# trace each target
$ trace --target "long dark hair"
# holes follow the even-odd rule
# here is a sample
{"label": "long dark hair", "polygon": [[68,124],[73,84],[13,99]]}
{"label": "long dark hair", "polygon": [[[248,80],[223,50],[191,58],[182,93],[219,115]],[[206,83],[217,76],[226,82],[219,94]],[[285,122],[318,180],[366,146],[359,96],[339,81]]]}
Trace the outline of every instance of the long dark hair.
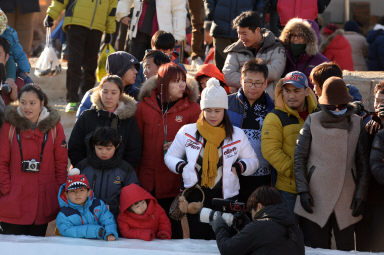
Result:
{"label": "long dark hair", "polygon": [[[228,114],[226,109],[224,109],[224,114],[222,122],[219,125],[223,124],[225,129],[226,137],[227,138],[230,140],[232,140],[233,132],[234,134],[234,129]],[[196,134],[196,139],[199,140],[201,136],[201,135],[197,129]],[[199,119],[200,119],[204,118],[203,113],[204,110],[202,110],[200,114]]]}

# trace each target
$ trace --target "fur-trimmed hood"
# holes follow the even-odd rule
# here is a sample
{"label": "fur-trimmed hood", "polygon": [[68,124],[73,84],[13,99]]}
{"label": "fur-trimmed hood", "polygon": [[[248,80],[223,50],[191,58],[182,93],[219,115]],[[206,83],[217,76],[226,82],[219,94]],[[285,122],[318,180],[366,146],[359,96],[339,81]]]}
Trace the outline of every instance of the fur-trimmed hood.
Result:
{"label": "fur-trimmed hood", "polygon": [[[8,122],[12,125],[21,130],[25,130],[33,128],[33,123],[23,116],[20,110],[18,105],[7,105],[5,112],[5,118],[6,122]],[[38,117],[37,128],[43,133],[45,133],[55,126],[60,120],[60,115],[58,111],[50,106],[46,106],[41,110],[39,118]]]}
{"label": "fur-trimmed hood", "polygon": [[344,30],[340,29],[337,29],[335,32],[330,35],[326,37],[325,38],[322,43],[320,47],[320,52],[324,52],[327,47],[335,38],[336,37],[340,35],[344,36]]}
{"label": "fur-trimmed hood", "polygon": [[279,39],[287,46],[291,43],[289,42],[290,38],[290,33],[295,32],[302,33],[304,36],[306,42],[306,48],[305,50],[308,55],[312,56],[316,55],[319,51],[318,46],[318,38],[315,31],[309,22],[303,19],[299,18],[293,18],[288,22],[281,33]]}
{"label": "fur-trimmed hood", "polygon": [[[114,113],[120,118],[118,119],[127,119],[134,116],[137,109],[137,104],[136,100],[132,97],[124,93],[122,93],[118,106]],[[91,96],[92,108],[96,109],[97,110],[104,110],[101,100],[99,90],[95,89]]]}
{"label": "fur-trimmed hood", "polygon": [[[152,96],[151,95],[153,90],[157,87],[157,82],[156,84],[157,79],[157,75],[155,75],[147,80],[143,83],[140,89],[139,95],[138,97],[139,101],[141,101],[146,97]],[[187,80],[186,82],[188,89],[189,87],[190,93],[187,99],[191,102],[197,102],[197,101],[199,97],[199,88],[198,84],[196,80],[187,76]]]}

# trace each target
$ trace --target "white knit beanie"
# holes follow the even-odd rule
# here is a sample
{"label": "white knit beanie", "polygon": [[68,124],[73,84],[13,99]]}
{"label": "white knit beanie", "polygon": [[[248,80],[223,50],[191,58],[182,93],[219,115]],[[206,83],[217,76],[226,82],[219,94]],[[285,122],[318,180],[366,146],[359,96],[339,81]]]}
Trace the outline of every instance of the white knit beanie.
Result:
{"label": "white knit beanie", "polygon": [[221,108],[228,109],[228,97],[226,92],[222,86],[220,86],[220,82],[215,78],[211,78],[207,81],[206,86],[206,88],[202,91],[201,95],[200,106],[201,110],[203,110],[207,108]]}

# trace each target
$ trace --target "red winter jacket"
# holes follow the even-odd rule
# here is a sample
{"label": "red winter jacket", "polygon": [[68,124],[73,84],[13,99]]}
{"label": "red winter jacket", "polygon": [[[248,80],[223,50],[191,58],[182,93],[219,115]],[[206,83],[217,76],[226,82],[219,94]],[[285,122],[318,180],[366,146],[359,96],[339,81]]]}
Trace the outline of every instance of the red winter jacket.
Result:
{"label": "red winter jacket", "polygon": [[304,19],[314,20],[316,19],[318,15],[317,0],[278,0],[277,6],[277,10],[280,18],[280,22],[282,26],[285,26],[287,22],[291,19],[296,17]]}
{"label": "red winter jacket", "polygon": [[352,55],[352,50],[350,44],[343,34],[342,30],[338,29],[325,40],[321,45],[320,50],[325,57],[326,57],[331,61],[335,62],[339,65],[342,70],[346,70],[353,71],[354,69]]}
{"label": "red winter jacket", "polygon": [[[0,222],[23,225],[40,224],[45,224],[55,219],[59,209],[57,198],[58,191],[61,184],[65,183],[67,171],[67,148],[63,128],[59,121],[60,117],[57,111],[48,107],[42,109],[36,129],[32,130],[30,121],[19,114],[16,106],[8,106],[5,112],[6,123],[2,126],[0,137]],[[37,173],[22,171],[19,145],[17,141],[16,131],[10,136],[10,131],[11,125],[19,129],[21,139],[23,158],[25,160],[30,160],[33,158],[40,162],[40,154],[45,132],[48,132],[47,139],[39,172]]]}
{"label": "red winter jacket", "polygon": [[[171,231],[171,224],[163,208],[158,203],[156,199],[145,190],[136,184],[130,184],[122,189],[120,199],[120,212],[117,220],[120,232],[124,238],[139,239],[149,241],[155,238],[170,239],[172,234]],[[147,211],[142,215],[135,214],[127,209],[136,202],[140,201],[145,199],[147,203]]]}
{"label": "red winter jacket", "polygon": [[[181,184],[181,175],[177,175],[168,170],[164,162],[164,154],[163,147],[165,140],[169,142],[173,141],[178,131],[183,125],[196,122],[200,113],[200,106],[196,102],[199,94],[197,82],[191,79],[187,79],[187,85],[191,91],[189,98],[184,97],[171,107],[166,115],[162,119],[162,113],[157,100],[155,89],[157,76],[153,76],[142,85],[139,96],[139,104],[135,116],[138,124],[142,139],[142,144],[143,148],[141,161],[138,168],[138,174],[139,180],[142,185],[147,191],[151,192],[155,191],[155,197],[158,199],[175,197],[179,192]],[[164,137],[164,129],[166,125],[167,135],[166,140]]]}

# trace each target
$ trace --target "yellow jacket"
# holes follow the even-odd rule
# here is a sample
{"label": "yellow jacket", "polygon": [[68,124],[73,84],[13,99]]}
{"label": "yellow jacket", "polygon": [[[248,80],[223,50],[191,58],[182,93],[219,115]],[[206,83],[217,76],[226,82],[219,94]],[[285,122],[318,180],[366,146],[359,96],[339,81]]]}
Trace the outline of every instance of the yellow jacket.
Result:
{"label": "yellow jacket", "polygon": [[110,34],[115,32],[116,27],[115,18],[116,8],[117,4],[117,0],[52,0],[51,4],[48,8],[47,13],[52,19],[56,20],[62,11],[65,9],[65,16],[63,26],[64,31],[68,25],[77,25],[85,27],[92,30],[93,29],[108,33]]}
{"label": "yellow jacket", "polygon": [[[263,156],[277,171],[277,177],[276,188],[280,190],[295,194],[296,194],[296,188],[294,170],[294,151],[299,132],[305,122],[300,116],[298,112],[288,107],[283,99],[282,90],[282,83],[283,79],[281,79],[276,86],[275,91],[275,109],[267,115],[264,121],[262,129],[261,145],[261,149]],[[306,99],[307,108],[310,115],[317,107],[317,100],[315,95],[311,89],[309,94]]]}

